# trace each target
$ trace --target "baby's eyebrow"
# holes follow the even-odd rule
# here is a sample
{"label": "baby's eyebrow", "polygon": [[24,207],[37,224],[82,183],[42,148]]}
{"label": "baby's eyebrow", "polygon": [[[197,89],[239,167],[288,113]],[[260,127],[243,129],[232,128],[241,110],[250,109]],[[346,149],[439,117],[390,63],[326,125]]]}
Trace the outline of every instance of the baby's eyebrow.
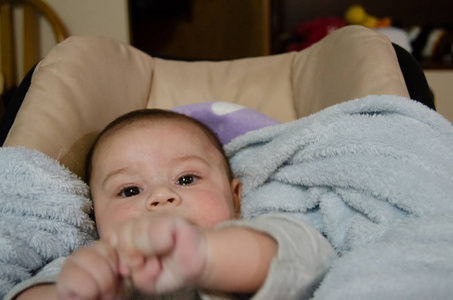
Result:
{"label": "baby's eyebrow", "polygon": [[[195,161],[204,165],[208,166],[209,164],[206,160],[201,157],[197,155],[184,155],[173,159],[174,164],[175,163],[183,163],[189,161]],[[108,173],[102,181],[101,186],[105,186],[108,181],[113,177],[125,172],[128,168],[127,167],[123,167],[112,171]]]}
{"label": "baby's eyebrow", "polygon": [[209,164],[206,160],[201,157],[197,155],[185,155],[174,159],[173,161],[179,163],[177,162],[182,162],[194,160],[202,163],[206,165],[210,165]]}
{"label": "baby's eyebrow", "polygon": [[126,167],[124,167],[113,171],[107,174],[105,178],[103,180],[101,185],[103,186],[113,177],[124,172],[126,169]]}

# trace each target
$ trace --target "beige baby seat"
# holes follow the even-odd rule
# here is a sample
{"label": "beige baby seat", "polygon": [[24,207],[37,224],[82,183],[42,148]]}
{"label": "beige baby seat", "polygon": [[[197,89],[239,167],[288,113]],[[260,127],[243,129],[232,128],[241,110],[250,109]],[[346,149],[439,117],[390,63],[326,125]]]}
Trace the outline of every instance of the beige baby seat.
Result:
{"label": "beige baby seat", "polygon": [[286,122],[311,114],[334,104],[372,94],[390,94],[409,97],[408,91],[392,43],[384,36],[359,26],[349,26],[332,33],[318,43],[303,51],[270,56],[215,62],[185,62],[154,58],[130,46],[113,40],[96,37],[72,37],[56,46],[35,68],[30,86],[3,146],[22,146],[40,151],[59,161],[76,174],[83,176],[85,156],[97,133],[108,123],[118,116],[133,110],[145,108],[160,108],[167,109],[186,104],[213,101],[222,101],[236,103],[259,111],[282,122]]}

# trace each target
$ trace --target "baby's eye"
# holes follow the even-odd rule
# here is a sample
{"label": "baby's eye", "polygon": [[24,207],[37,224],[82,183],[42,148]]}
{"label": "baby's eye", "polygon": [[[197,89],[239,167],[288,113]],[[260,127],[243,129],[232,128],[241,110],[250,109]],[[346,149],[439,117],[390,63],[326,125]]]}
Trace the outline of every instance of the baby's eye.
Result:
{"label": "baby's eye", "polygon": [[130,187],[123,188],[119,194],[119,196],[124,197],[132,197],[137,195],[141,193],[141,189],[138,187],[134,186],[130,186]]}
{"label": "baby's eye", "polygon": [[193,175],[183,175],[185,176],[181,176],[177,181],[176,184],[181,185],[188,185],[193,183],[197,180],[197,176]]}

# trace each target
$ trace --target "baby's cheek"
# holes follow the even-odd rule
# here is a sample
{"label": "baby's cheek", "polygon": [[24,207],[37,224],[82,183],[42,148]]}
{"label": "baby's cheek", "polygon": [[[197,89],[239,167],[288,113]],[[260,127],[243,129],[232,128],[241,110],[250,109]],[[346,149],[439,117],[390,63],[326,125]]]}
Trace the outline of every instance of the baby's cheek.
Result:
{"label": "baby's cheek", "polygon": [[234,218],[234,214],[227,203],[206,203],[202,209],[200,208],[194,221],[201,227],[208,229],[215,227],[216,225],[220,223]]}
{"label": "baby's cheek", "polygon": [[136,210],[133,209],[133,206],[124,205],[122,206],[112,207],[108,207],[101,213],[97,213],[95,214],[98,233],[101,238],[106,237],[112,232],[116,230],[119,226],[132,218],[137,216]]}

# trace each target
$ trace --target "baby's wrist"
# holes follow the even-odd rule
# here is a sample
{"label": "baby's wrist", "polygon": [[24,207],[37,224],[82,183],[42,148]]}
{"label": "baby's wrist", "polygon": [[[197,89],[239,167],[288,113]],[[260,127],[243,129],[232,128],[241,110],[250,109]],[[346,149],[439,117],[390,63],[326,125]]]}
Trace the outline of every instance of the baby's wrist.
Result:
{"label": "baby's wrist", "polygon": [[47,299],[57,299],[57,294],[56,285],[54,284],[41,284],[29,288],[20,293],[17,297],[13,298],[16,300],[26,300]]}
{"label": "baby's wrist", "polygon": [[209,242],[209,236],[211,231],[201,231],[200,238],[200,253],[203,258],[203,264],[201,268],[201,272],[196,280],[195,285],[199,287],[204,288],[209,286],[209,280],[211,277],[212,271],[211,252]]}
{"label": "baby's wrist", "polygon": [[204,246],[204,255],[205,257],[203,271],[197,283],[198,287],[206,290],[217,291],[227,291],[230,289],[223,286],[224,280],[228,281],[229,275],[223,271],[225,271],[226,261],[230,260],[227,254],[232,254],[227,250],[231,235],[230,232],[232,228],[223,228],[225,229],[208,230],[202,232]]}
{"label": "baby's wrist", "polygon": [[212,290],[225,292],[248,293],[254,293],[263,284],[269,270],[272,259],[276,255],[278,247],[276,241],[271,237],[263,233],[247,228],[234,226],[205,232],[206,244],[206,264],[198,282],[198,287],[208,290]]}

